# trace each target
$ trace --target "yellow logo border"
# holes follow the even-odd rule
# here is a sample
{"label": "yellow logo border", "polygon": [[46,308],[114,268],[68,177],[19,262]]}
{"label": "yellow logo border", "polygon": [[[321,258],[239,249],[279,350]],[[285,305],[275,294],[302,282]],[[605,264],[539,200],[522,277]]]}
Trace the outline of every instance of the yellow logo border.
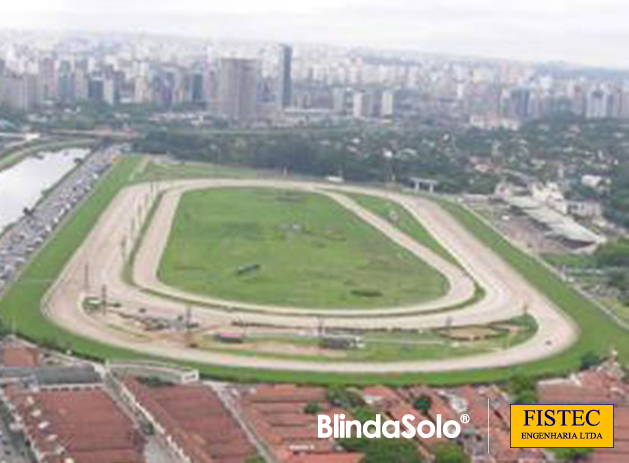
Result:
{"label": "yellow logo border", "polygon": [[[615,448],[615,404],[605,403],[607,404],[526,404],[522,405],[518,404],[510,404],[510,447],[513,448],[590,448],[594,449],[599,448]],[[516,407],[542,407],[548,407],[559,408],[557,407],[574,408],[611,407],[612,422],[611,425],[611,445],[605,445],[597,446],[589,445],[581,446],[572,444],[564,447],[552,445],[533,445],[529,446],[513,445],[514,430],[513,417],[514,417],[513,410],[514,405]],[[582,439],[571,439],[571,441],[580,440],[589,441]],[[549,442],[557,442],[559,439],[554,439]],[[517,430],[523,426],[516,426]],[[540,440],[536,440],[532,442],[540,442]]]}

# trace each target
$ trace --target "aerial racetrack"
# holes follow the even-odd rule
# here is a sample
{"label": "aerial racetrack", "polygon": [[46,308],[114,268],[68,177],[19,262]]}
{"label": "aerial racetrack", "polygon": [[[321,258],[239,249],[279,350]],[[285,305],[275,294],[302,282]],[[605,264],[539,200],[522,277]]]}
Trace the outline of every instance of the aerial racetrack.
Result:
{"label": "aerial racetrack", "polygon": [[41,306],[46,318],[70,334],[127,352],[201,365],[295,373],[295,378],[306,373],[397,374],[466,371],[520,365],[559,355],[578,341],[579,327],[523,276],[433,200],[392,191],[344,185],[283,179],[196,179],[138,183],[121,188],[69,260],[58,279],[47,290]]}

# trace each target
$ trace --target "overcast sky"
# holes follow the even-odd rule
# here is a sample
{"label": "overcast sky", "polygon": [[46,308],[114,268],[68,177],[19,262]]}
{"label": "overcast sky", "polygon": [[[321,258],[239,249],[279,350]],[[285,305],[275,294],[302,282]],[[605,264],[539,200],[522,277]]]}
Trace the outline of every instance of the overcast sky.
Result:
{"label": "overcast sky", "polygon": [[629,68],[629,0],[292,0],[3,0],[0,9],[0,28],[7,28],[170,33],[220,38],[256,39],[291,42],[306,42],[407,49],[429,52],[542,61],[552,60],[586,64]]}

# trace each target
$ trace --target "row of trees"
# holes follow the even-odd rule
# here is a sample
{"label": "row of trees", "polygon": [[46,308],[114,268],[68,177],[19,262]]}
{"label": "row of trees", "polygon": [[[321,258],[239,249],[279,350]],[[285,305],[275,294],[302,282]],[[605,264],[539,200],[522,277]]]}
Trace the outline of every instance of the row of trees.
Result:
{"label": "row of trees", "polygon": [[158,130],[149,132],[134,146],[137,151],[159,154],[169,154],[183,160],[198,161],[245,166],[264,169],[283,170],[293,173],[317,176],[341,176],[350,181],[367,182],[403,181],[414,176],[439,180],[441,190],[447,192],[492,192],[497,182],[494,176],[475,172],[467,156],[459,155],[442,132],[404,132],[389,130],[354,130],[332,131],[301,130],[293,131],[221,132]]}
{"label": "row of trees", "polygon": [[617,167],[611,181],[611,185],[609,197],[606,203],[606,215],[610,220],[629,228],[629,159],[621,162]]}
{"label": "row of trees", "polygon": [[[599,269],[603,269],[606,273],[609,285],[617,290],[619,294],[619,299],[622,304],[629,305],[629,266],[629,238],[625,238],[610,242],[600,247],[594,255],[594,260]],[[629,188],[628,191],[628,205],[629,207]]]}
{"label": "row of trees", "polygon": [[[440,181],[440,191],[454,193],[465,192],[487,194],[492,192],[500,179],[496,174],[474,171],[472,157],[486,158],[496,165],[524,173],[543,180],[557,180],[560,164],[567,170],[575,172],[572,196],[602,200],[608,220],[629,227],[629,156],[621,143],[629,138],[629,132],[622,132],[625,137],[602,137],[601,133],[621,130],[615,125],[595,125],[573,122],[564,125],[531,124],[518,132],[470,130],[452,133],[439,129],[407,130],[349,128],[345,129],[315,130],[220,131],[171,127],[158,130],[148,130],[135,146],[138,151],[159,154],[170,154],[182,160],[202,161],[277,170],[316,176],[342,176],[349,181],[376,182],[403,181],[413,176],[433,178]],[[615,166],[611,176],[611,187],[603,193],[581,186],[580,175],[587,173],[608,174],[607,170],[599,171],[604,164]]]}

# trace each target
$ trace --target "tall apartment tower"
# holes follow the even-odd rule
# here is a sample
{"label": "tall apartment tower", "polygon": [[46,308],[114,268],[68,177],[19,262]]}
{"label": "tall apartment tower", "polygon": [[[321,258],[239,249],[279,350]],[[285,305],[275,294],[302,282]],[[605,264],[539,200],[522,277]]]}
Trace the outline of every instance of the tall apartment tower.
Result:
{"label": "tall apartment tower", "polygon": [[291,106],[292,102],[292,61],[293,51],[291,47],[287,45],[280,45],[279,73],[277,93],[277,97],[281,108],[286,108]]}
{"label": "tall apartment tower", "polygon": [[371,116],[373,112],[373,102],[371,96],[367,93],[363,91],[358,91],[353,94],[353,100],[352,113],[355,118],[367,118]]}
{"label": "tall apartment tower", "polygon": [[393,118],[396,113],[396,95],[395,91],[391,90],[385,90],[381,96],[381,103],[380,116],[383,118]]}
{"label": "tall apartment tower", "polygon": [[28,111],[41,104],[41,89],[38,76],[31,74],[15,74],[6,72],[0,76],[0,106],[4,106],[19,111]]}
{"label": "tall apartment tower", "polygon": [[258,101],[259,61],[250,59],[225,58],[218,61],[218,82],[217,111],[220,116],[235,122],[249,122],[257,118]]}

